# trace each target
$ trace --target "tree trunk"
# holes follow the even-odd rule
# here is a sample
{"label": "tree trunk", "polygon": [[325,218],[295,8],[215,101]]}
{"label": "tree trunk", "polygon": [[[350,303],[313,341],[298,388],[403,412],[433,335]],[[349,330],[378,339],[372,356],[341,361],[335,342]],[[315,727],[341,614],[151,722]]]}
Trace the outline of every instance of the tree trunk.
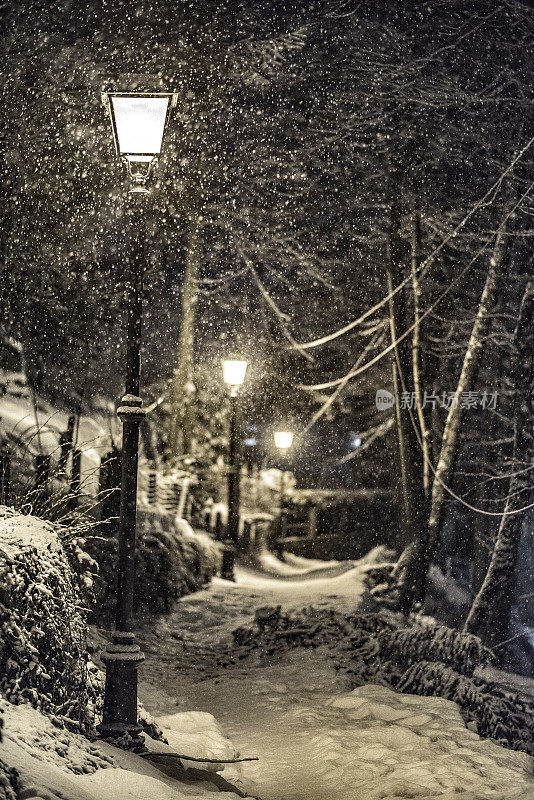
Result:
{"label": "tree trunk", "polygon": [[201,258],[200,218],[196,216],[190,223],[186,260],[182,291],[181,316],[181,324],[178,351],[178,365],[174,372],[172,391],[169,439],[169,454],[172,462],[181,454],[192,453],[195,423],[194,414],[194,354],[196,313],[198,298],[198,281]]}
{"label": "tree trunk", "polygon": [[[498,525],[498,517],[473,512],[474,518],[472,525],[472,569],[470,585],[472,600],[476,596],[481,587],[489,565]],[[489,420],[489,424],[484,426],[479,431],[480,442],[478,447],[480,470],[484,474],[494,455],[493,441],[499,438],[500,424],[499,414],[494,413]],[[504,355],[502,349],[494,347],[489,360],[488,368],[495,386],[498,386],[502,373],[503,359]],[[490,485],[484,478],[477,488],[475,498],[475,506],[483,509],[488,505],[488,501],[495,499],[495,481],[490,490]],[[502,438],[506,435],[503,431]]]}
{"label": "tree trunk", "polygon": [[425,532],[416,539],[412,548],[401,557],[405,569],[400,588],[400,608],[406,612],[415,602],[423,600],[426,587],[426,580],[431,561],[438,547],[445,507],[446,487],[452,475],[458,446],[459,433],[462,417],[462,394],[473,389],[482,355],[485,341],[490,325],[490,316],[496,302],[507,246],[507,234],[506,221],[500,225],[496,238],[485,283],[463,362],[461,373],[446,421],[442,437],[440,453],[433,481],[428,526]]}
{"label": "tree trunk", "polygon": [[514,472],[510,480],[508,497],[497,535],[489,567],[482,585],[474,601],[464,626],[463,630],[483,636],[491,647],[508,638],[520,536],[523,514],[511,512],[528,504],[532,494],[531,484],[532,474],[529,469],[534,463],[532,396],[534,391],[534,282],[526,287],[514,336],[515,353],[514,376],[514,437],[512,461]]}
{"label": "tree trunk", "polygon": [[[393,350],[392,364],[400,474],[399,491],[400,521],[398,546],[400,550],[410,545],[420,534],[420,528],[424,523],[424,494],[422,480],[423,471],[421,451],[409,410],[401,408],[401,400],[403,392],[407,392],[410,397],[414,396],[412,356],[412,347],[409,337],[405,337]],[[388,235],[388,289],[389,293],[403,281],[411,268],[412,250],[409,241],[402,236],[402,224],[403,220],[400,182],[394,172],[391,179],[390,224]],[[409,290],[408,285],[391,298],[389,304],[390,330],[392,343],[410,326],[410,313]]]}
{"label": "tree trunk", "polygon": [[458,445],[458,437],[462,416],[462,395],[473,389],[484,349],[484,345],[491,323],[491,314],[496,303],[508,241],[506,224],[502,223],[498,231],[486,280],[464,359],[454,398],[448,413],[443,434],[440,455],[436,469],[432,490],[431,505],[429,524],[429,543],[432,555],[437,548],[444,509],[444,503],[446,491],[444,487],[451,477]]}
{"label": "tree trunk", "polygon": [[[471,599],[475,598],[482,584],[489,565],[492,547],[492,542],[495,536],[494,522],[497,518],[479,514],[474,514],[475,518],[472,524],[472,569],[470,583]],[[487,505],[489,497],[487,485],[483,485],[477,491],[475,497],[475,506],[482,509]]]}
{"label": "tree trunk", "polygon": [[421,334],[420,311],[420,296],[421,292],[418,275],[418,271],[421,261],[421,223],[420,214],[417,210],[413,215],[412,222],[412,246],[411,267],[413,298],[414,324],[415,325],[412,336],[412,363],[413,383],[416,405],[416,411],[419,425],[422,456],[422,472],[423,486],[425,498],[429,498],[430,490],[430,450],[429,446],[430,432],[427,425],[423,406],[424,402],[424,388],[422,384],[422,376],[424,372],[421,366],[421,351],[420,344]]}

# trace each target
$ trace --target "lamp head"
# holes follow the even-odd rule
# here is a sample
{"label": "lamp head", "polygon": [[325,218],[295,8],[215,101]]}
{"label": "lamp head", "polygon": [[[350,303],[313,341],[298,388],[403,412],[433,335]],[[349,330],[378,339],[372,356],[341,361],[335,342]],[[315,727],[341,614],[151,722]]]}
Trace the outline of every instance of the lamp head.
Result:
{"label": "lamp head", "polygon": [[293,432],[289,431],[280,430],[274,432],[274,442],[276,447],[283,452],[287,452],[291,447],[293,443],[294,436]]}
{"label": "lamp head", "polygon": [[157,160],[162,150],[165,132],[170,114],[170,109],[176,105],[178,94],[170,92],[117,92],[111,91],[102,93],[102,101],[108,111],[111,121],[116,153],[127,165],[133,183],[132,192],[148,192],[146,185],[152,166]]}
{"label": "lamp head", "polygon": [[244,382],[248,366],[248,362],[240,359],[222,359],[223,380],[229,387],[234,395]]}

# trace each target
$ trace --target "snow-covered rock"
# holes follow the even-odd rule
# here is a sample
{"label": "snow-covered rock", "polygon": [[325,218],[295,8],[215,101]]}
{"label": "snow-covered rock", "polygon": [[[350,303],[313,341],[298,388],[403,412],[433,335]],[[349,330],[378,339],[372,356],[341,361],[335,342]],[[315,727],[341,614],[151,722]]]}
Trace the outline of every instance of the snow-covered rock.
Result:
{"label": "snow-covered rock", "polygon": [[[533,770],[534,760],[526,754],[508,750],[466,728],[456,704],[438,698],[399,694],[383,686],[365,685],[349,693],[325,697],[322,704],[301,692],[297,700],[293,671],[285,665],[292,697],[291,704],[280,693],[270,706],[270,712],[263,715],[263,729],[253,740],[261,760],[247,766],[244,773],[252,780],[263,800],[300,800],[306,798],[317,800],[397,800],[401,798],[420,798],[424,800],[531,800],[534,796]],[[270,694],[277,694],[271,683]]]}
{"label": "snow-covered rock", "polygon": [[[334,698],[326,705],[339,710],[337,737],[352,754],[351,778],[361,797],[371,800],[398,797],[439,797],[508,798],[534,798],[534,786],[532,782],[533,759],[526,754],[506,750],[490,740],[484,740],[465,726],[457,704],[442,699],[399,694],[383,686],[365,685],[348,694]],[[367,762],[371,762],[373,773],[380,764],[380,784],[365,777]]]}

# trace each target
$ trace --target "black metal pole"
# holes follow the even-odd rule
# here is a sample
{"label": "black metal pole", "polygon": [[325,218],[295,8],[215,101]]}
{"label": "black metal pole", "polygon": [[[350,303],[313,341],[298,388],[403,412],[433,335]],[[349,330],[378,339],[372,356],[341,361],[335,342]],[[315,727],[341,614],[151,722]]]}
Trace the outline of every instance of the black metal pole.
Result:
{"label": "black metal pole", "polygon": [[59,445],[60,443],[60,455],[58,463],[58,469],[61,473],[66,471],[69,454],[72,448],[73,442],[76,417],[70,414],[68,418],[67,429],[60,434]]}
{"label": "black metal pole", "polygon": [[46,489],[50,473],[51,459],[50,455],[41,453],[36,455],[34,460],[35,472],[35,489],[44,493]]}
{"label": "black metal pole", "polygon": [[232,392],[230,398],[230,412],[228,465],[227,469],[228,481],[228,513],[226,535],[221,573],[221,577],[225,579],[235,581],[234,565],[235,555],[239,540],[240,481],[240,460],[238,415],[237,394]]}
{"label": "black metal pole", "polygon": [[106,676],[103,717],[98,729],[102,737],[114,740],[125,737],[124,744],[134,751],[144,749],[137,713],[137,671],[144,658],[133,633],[133,609],[135,574],[136,518],[139,428],[145,414],[140,396],[140,353],[141,345],[143,274],[145,258],[143,204],[148,195],[143,193],[130,193],[128,215],[131,230],[136,232],[130,252],[127,286],[126,357],[126,391],[117,412],[123,423],[123,435],[118,560],[118,582],[115,624],[112,641],[101,658],[106,666]]}
{"label": "black metal pole", "polygon": [[285,464],[281,463],[280,486],[279,506],[276,525],[277,535],[275,546],[275,550],[277,557],[281,560],[283,560],[283,545],[284,523],[284,515],[285,511],[284,507],[285,495]]}

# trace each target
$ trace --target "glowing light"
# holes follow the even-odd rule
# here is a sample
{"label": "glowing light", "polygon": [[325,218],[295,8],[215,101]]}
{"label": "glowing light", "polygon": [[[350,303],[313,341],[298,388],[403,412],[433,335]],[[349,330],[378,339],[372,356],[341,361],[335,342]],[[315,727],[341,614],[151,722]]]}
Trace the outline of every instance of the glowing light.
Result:
{"label": "glowing light", "polygon": [[292,446],[294,435],[291,431],[274,431],[274,439],[275,445],[278,449],[283,450],[287,450]]}
{"label": "glowing light", "polygon": [[102,100],[108,111],[111,120],[116,152],[127,164],[134,186],[130,191],[148,193],[149,191],[145,186],[153,165],[161,153],[165,129],[171,107],[176,105],[177,93],[154,93],[102,92]]}
{"label": "glowing light", "polygon": [[121,155],[134,155],[155,156],[161,153],[164,131],[168,108],[171,96],[124,96],[111,94],[110,98],[115,122],[118,150]]}
{"label": "glowing light", "polygon": [[245,438],[244,443],[247,446],[255,446],[257,443],[257,439],[255,438],[251,437],[249,438]]}
{"label": "glowing light", "polygon": [[352,440],[352,446],[355,448],[357,448],[361,446],[361,438],[357,437]]}
{"label": "glowing light", "polygon": [[244,381],[248,365],[248,361],[240,360],[226,359],[222,361],[223,377],[224,382],[231,387],[237,387],[242,385]]}

